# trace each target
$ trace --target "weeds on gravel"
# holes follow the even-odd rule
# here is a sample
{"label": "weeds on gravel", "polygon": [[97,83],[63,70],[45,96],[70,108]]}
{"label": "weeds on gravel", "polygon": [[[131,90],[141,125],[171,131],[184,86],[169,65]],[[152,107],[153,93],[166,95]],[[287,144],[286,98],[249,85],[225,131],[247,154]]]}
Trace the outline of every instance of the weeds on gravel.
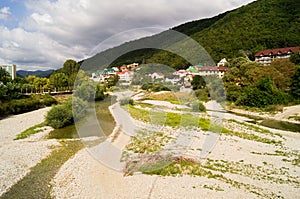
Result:
{"label": "weeds on gravel", "polygon": [[[168,143],[171,138],[171,137],[168,136],[161,132],[150,132],[144,133],[145,132],[141,133],[136,136],[132,136],[130,141],[129,144],[126,145],[126,150],[131,151],[132,151],[135,153],[148,153],[155,152],[161,150],[163,146],[167,143]],[[147,134],[145,135],[140,135],[142,134]]]}
{"label": "weeds on gravel", "polygon": [[18,134],[14,140],[24,139],[30,136],[31,135],[35,134],[39,132],[42,132],[44,129],[42,127],[46,126],[45,122],[41,122],[43,123],[38,124],[27,129],[19,134]]}
{"label": "weeds on gravel", "polygon": [[[227,183],[235,187],[240,189],[244,189],[258,196],[265,198],[281,198],[283,197],[271,192],[267,191],[259,187],[252,185],[239,182],[226,177],[221,174],[217,174],[212,171],[216,170],[211,170],[207,168],[200,163],[192,160],[182,158],[182,159],[178,158],[178,159],[163,167],[160,167],[160,165],[151,165],[140,167],[139,169],[142,173],[150,175],[171,176],[180,176],[185,175],[200,176],[204,177],[211,178]],[[217,191],[224,191],[220,188],[214,188],[207,186],[203,188],[213,189]],[[149,169],[150,168],[157,168],[159,169]],[[160,164],[159,162],[156,164]]]}
{"label": "weeds on gravel", "polygon": [[52,186],[50,183],[53,178],[64,163],[78,151],[83,148],[83,144],[79,141],[61,141],[62,146],[53,151],[50,155],[35,166],[34,166],[28,174],[9,189],[7,192],[0,196],[1,199],[8,198],[51,198],[51,192]]}
{"label": "weeds on gravel", "polygon": [[[268,144],[282,145],[282,142],[277,140],[261,137],[257,135],[244,132],[239,132],[230,130],[223,127],[219,125],[211,124],[211,122],[208,118],[204,118],[196,117],[190,114],[182,114],[166,112],[157,112],[155,111],[151,112],[147,110],[137,108],[133,106],[127,106],[130,114],[133,118],[145,122],[150,122],[159,125],[164,125],[174,127],[181,127],[179,126],[187,127],[192,126],[197,127],[205,131],[210,131],[216,133],[221,133],[225,135],[239,137],[243,139],[251,140]],[[270,133],[266,130],[258,128],[261,132]]]}

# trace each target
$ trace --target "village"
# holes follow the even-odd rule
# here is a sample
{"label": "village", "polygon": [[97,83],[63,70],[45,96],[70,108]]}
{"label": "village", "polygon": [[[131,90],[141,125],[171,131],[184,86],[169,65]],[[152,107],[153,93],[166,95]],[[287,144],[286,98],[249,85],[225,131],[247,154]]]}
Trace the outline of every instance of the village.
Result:
{"label": "village", "polygon": [[[182,69],[166,74],[162,72],[155,72],[144,74],[149,77],[152,81],[170,83],[174,85],[180,86],[182,88],[192,88],[191,82],[194,76],[205,76],[214,75],[219,78],[223,78],[224,74],[229,70],[229,62],[224,57],[214,66],[210,66],[196,65],[187,67],[187,69]],[[90,79],[96,82],[103,83],[107,82],[112,78],[113,78],[117,75],[119,81],[119,85],[131,85],[134,77],[134,73],[139,73],[139,70],[144,66],[137,63],[131,63],[131,64],[119,66],[120,67],[108,67],[102,70],[98,70],[93,72]],[[271,64],[274,60],[281,59],[287,59],[293,54],[300,51],[299,45],[295,47],[289,47],[273,49],[263,50],[255,54],[255,62],[262,64],[263,66],[267,66]]]}
{"label": "village", "polygon": [[[181,69],[174,72],[170,74],[165,74],[162,72],[158,72],[156,71],[152,73],[144,74],[147,76],[153,81],[158,81],[168,83],[170,83],[174,85],[183,86],[186,88],[191,88],[191,82],[194,76],[198,75],[203,76],[214,75],[220,78],[222,78],[229,69],[230,68],[226,67],[228,63],[224,57],[216,66],[204,66],[200,65],[190,66],[186,69]],[[143,66],[138,63],[131,63],[133,64],[124,65],[117,67],[106,68],[103,70],[98,70],[93,73],[90,79],[95,82],[104,83],[108,81],[116,75],[118,76],[120,86],[121,85],[131,85],[135,73],[139,73],[139,71]]]}

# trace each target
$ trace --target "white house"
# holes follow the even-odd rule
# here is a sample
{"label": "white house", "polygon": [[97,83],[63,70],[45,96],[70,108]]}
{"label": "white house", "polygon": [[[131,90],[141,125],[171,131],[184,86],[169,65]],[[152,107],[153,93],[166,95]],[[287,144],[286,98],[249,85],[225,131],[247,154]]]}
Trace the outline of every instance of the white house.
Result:
{"label": "white house", "polygon": [[228,63],[226,59],[227,58],[224,58],[220,60],[217,65],[218,67],[223,66],[224,66]]}
{"label": "white house", "polygon": [[300,51],[300,47],[298,46],[294,47],[290,47],[273,49],[264,50],[256,53],[255,56],[255,61],[264,65],[270,65],[272,61],[282,58],[288,58],[293,54]]}

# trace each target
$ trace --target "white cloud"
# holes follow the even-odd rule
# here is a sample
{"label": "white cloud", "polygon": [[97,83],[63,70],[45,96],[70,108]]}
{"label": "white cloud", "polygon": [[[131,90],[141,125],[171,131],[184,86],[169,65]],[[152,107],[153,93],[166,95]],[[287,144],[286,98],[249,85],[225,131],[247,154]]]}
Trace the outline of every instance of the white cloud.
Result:
{"label": "white cloud", "polygon": [[[132,29],[136,29],[136,34],[125,37],[132,39],[147,35],[141,28],[148,27],[162,27],[166,29],[180,24],[187,21],[213,16],[217,14],[244,4],[253,0],[191,0],[187,1],[183,0],[153,0],[149,1],[133,0],[116,0],[112,1],[108,0],[59,0],[55,1],[51,0],[26,0],[26,6],[28,15],[20,22],[19,28],[10,30],[4,27],[0,27],[0,59],[15,63],[24,67],[30,66],[61,67],[67,58],[72,58],[78,60],[84,59],[94,47],[109,37],[124,31]],[[0,13],[5,12],[10,13],[9,8],[4,9],[2,8]]]}
{"label": "white cloud", "polygon": [[6,19],[11,15],[10,8],[8,7],[4,7],[0,9],[0,20]]}

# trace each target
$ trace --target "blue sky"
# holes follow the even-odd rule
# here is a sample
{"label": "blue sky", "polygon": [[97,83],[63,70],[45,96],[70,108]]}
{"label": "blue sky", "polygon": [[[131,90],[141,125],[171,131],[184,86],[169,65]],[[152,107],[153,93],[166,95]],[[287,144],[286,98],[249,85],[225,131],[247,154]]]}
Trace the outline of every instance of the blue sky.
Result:
{"label": "blue sky", "polygon": [[[254,0],[188,0],[188,4],[186,0],[153,0],[149,1],[135,0],[22,0],[0,0],[0,63],[12,63],[17,65],[17,69],[33,70],[42,69],[56,69],[61,67],[66,59],[72,59],[79,61],[90,56],[92,51],[101,43],[114,36],[123,32],[129,31],[134,34],[128,35],[124,34],[121,40],[114,44],[115,45],[131,40],[157,33],[144,30],[167,29],[188,21],[204,18],[211,17],[223,12],[242,6]],[[145,29],[145,27],[156,27],[153,29]]]}
{"label": "blue sky", "polygon": [[0,24],[6,26],[10,28],[14,28],[18,27],[18,24],[21,19],[25,16],[26,16],[26,11],[23,0],[0,0],[0,8],[8,7],[9,9],[9,13],[11,13],[8,20],[2,20],[1,19]]}

